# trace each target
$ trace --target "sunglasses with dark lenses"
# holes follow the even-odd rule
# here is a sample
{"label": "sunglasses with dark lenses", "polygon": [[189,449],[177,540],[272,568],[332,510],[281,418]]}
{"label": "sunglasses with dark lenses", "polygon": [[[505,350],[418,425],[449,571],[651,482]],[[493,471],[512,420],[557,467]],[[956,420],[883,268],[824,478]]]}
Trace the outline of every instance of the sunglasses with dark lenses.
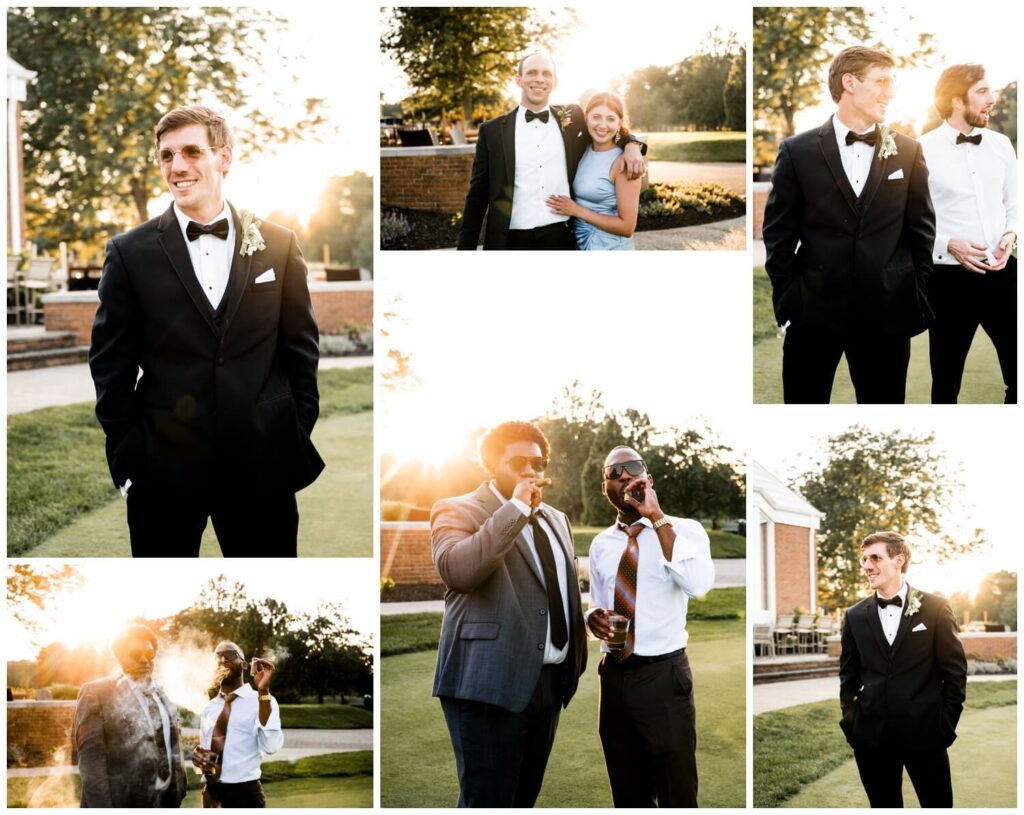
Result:
{"label": "sunglasses with dark lenses", "polygon": [[155,650],[152,648],[144,648],[140,649],[130,649],[127,653],[129,657],[134,661],[138,661],[144,657],[149,660],[152,660],[155,656]]}
{"label": "sunglasses with dark lenses", "polygon": [[646,472],[646,468],[645,463],[641,460],[633,460],[606,466],[603,471],[605,480],[618,480],[622,475],[625,472],[632,477],[638,477]]}
{"label": "sunglasses with dark lenses", "polygon": [[208,151],[214,151],[218,149],[213,147],[201,147],[197,145],[185,145],[180,150],[176,151],[166,148],[159,150],[157,156],[161,164],[169,164],[173,161],[176,154],[180,153],[185,160],[191,163],[195,163],[201,157],[203,152]]}
{"label": "sunglasses with dark lenses", "polygon": [[214,655],[219,659],[223,659],[229,661],[233,661],[236,659],[240,659],[241,655],[237,651],[233,650],[227,650],[220,652],[218,652]]}
{"label": "sunglasses with dark lenses", "polygon": [[526,469],[527,463],[536,472],[542,472],[548,467],[548,460],[542,457],[513,456],[505,461],[513,472],[520,473]]}

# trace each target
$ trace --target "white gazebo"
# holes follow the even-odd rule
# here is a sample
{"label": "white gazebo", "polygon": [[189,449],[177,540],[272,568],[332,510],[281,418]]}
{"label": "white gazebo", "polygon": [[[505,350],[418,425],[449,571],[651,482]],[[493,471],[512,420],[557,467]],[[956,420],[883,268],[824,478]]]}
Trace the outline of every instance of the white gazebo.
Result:
{"label": "white gazebo", "polygon": [[20,252],[25,244],[25,215],[21,115],[22,103],[26,100],[28,83],[38,74],[25,68],[8,56],[7,61],[7,238],[8,254]]}

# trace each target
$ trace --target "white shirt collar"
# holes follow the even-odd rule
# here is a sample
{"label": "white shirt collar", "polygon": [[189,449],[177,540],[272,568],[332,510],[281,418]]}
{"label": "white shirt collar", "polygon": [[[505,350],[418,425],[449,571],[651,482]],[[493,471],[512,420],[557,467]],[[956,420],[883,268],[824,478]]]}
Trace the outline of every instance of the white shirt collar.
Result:
{"label": "white shirt collar", "polygon": [[[626,534],[625,531],[620,528],[620,523],[626,526],[630,526],[633,524],[626,524],[617,517],[614,525],[612,529]],[[652,522],[648,518],[641,516],[638,520],[632,523],[640,523],[648,527],[653,527]]]}
{"label": "white shirt collar", "polygon": [[[948,120],[944,120],[940,126],[945,137],[950,143],[956,146],[956,140],[959,135],[961,135],[961,131],[949,124]],[[973,126],[967,135],[968,136],[973,136],[983,132],[983,131]]]}
{"label": "white shirt collar", "polygon": [[[907,596],[908,590],[908,585],[904,579],[901,583],[899,591],[893,596],[900,596],[905,608]],[[883,599],[892,599],[890,598],[882,598],[880,593],[876,591],[876,597]]]}
{"label": "white shirt collar", "polygon": [[[839,118],[836,112],[833,116],[833,124],[837,139],[842,146],[845,146],[846,136],[852,129],[844,124]],[[873,125],[857,134],[870,133],[876,129],[877,125]]]}
{"label": "white shirt collar", "polygon": [[[184,214],[174,203],[172,205],[175,216],[184,235],[190,221],[195,220]],[[211,224],[223,218],[227,218],[230,226],[231,222],[231,211],[225,198],[221,211],[213,218],[208,221],[204,225]]]}
{"label": "white shirt collar", "polygon": [[[256,693],[252,686],[248,682],[244,682],[232,692],[236,695],[236,698],[245,698]],[[218,689],[218,697],[220,697],[220,692]]]}
{"label": "white shirt collar", "polygon": [[[526,113],[529,109],[522,105],[519,105],[517,115],[520,120],[525,121],[525,117]],[[549,104],[540,110],[535,112],[538,114],[546,112],[544,111],[549,111],[549,123],[553,117],[554,119],[554,113]]]}

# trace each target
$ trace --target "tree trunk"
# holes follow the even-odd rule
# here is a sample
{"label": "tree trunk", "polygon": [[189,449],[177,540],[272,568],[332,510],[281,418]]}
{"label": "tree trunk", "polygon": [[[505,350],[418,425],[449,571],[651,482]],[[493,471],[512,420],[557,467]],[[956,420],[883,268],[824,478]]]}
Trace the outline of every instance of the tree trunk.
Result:
{"label": "tree trunk", "polygon": [[464,132],[468,132],[472,118],[473,106],[472,88],[465,88],[462,95],[463,97],[462,103],[463,107],[463,128]]}
{"label": "tree trunk", "polygon": [[130,182],[130,188],[132,199],[136,207],[138,222],[140,224],[148,220],[148,200],[143,179],[136,175],[131,177]]}

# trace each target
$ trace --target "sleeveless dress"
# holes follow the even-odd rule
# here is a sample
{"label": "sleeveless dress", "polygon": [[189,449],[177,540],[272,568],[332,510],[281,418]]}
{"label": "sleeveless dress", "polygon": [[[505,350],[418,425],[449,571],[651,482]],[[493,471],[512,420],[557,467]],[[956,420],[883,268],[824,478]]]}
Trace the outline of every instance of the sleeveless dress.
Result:
{"label": "sleeveless dress", "polygon": [[[624,151],[616,146],[607,151],[595,152],[588,146],[578,166],[573,184],[574,198],[578,204],[596,213],[610,215],[618,215],[615,186],[608,176],[612,165]],[[574,232],[578,247],[582,250],[635,250],[633,239],[611,234],[577,218],[574,222]]]}

